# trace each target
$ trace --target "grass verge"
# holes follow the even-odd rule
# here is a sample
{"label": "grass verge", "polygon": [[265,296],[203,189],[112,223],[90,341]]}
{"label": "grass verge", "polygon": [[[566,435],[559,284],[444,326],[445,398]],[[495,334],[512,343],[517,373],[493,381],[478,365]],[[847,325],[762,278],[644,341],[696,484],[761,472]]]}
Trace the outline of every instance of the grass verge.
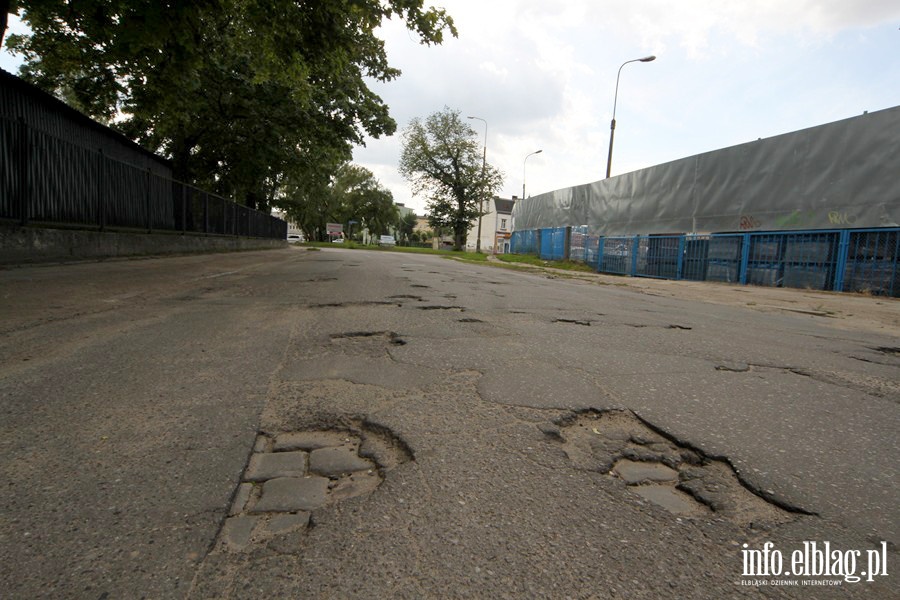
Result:
{"label": "grass verge", "polygon": [[499,260],[506,263],[530,265],[540,267],[549,267],[563,270],[594,273],[595,271],[591,266],[584,263],[568,260],[552,261],[544,260],[539,257],[534,255],[512,254],[502,254],[496,256]]}

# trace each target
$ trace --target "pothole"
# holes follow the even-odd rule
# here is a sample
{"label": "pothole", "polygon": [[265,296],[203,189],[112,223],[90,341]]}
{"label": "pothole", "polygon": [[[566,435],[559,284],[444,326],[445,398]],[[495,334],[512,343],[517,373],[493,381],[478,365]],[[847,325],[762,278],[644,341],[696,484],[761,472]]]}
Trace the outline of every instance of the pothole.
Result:
{"label": "pothole", "polygon": [[628,491],[676,515],[688,517],[700,517],[714,513],[739,525],[762,528],[788,522],[794,518],[793,513],[812,514],[774,498],[774,493],[754,489],[741,479],[726,459],[708,456],[698,450],[668,438],[655,430],[629,411],[590,412],[574,414],[556,422],[557,428],[544,426],[543,431],[561,443],[566,454],[576,468],[602,473],[621,480]]}
{"label": "pothole", "polygon": [[395,295],[389,296],[390,299],[406,299],[418,301],[424,301],[423,297],[421,296],[409,294],[399,294]]}
{"label": "pothole", "polygon": [[584,326],[591,326],[591,321],[587,320],[576,319],[564,318],[557,318],[552,322],[559,323],[563,323],[579,325]]}
{"label": "pothole", "polygon": [[349,301],[347,302],[321,303],[308,305],[309,308],[317,309],[324,308],[340,308],[366,306],[399,306],[401,305],[394,301]]}
{"label": "pothole", "polygon": [[392,331],[357,331],[331,334],[330,338],[332,343],[344,346],[362,346],[367,347],[373,344],[382,345],[384,344],[402,346],[408,343],[396,333]]}
{"label": "pothole", "polygon": [[458,322],[463,323],[484,323],[484,321],[480,319],[469,317],[465,318],[458,319]]}
{"label": "pothole", "polygon": [[757,373],[789,373],[805,377],[811,377],[810,373],[800,368],[788,366],[770,365],[763,365],[751,363],[728,363],[724,363],[715,365],[715,370],[720,371],[739,373],[746,373],[750,372]]}
{"label": "pothole", "polygon": [[217,548],[223,551],[242,551],[254,543],[261,543],[276,536],[306,529],[310,524],[313,512],[338,502],[370,494],[381,484],[389,471],[413,459],[412,453],[404,443],[382,427],[358,423],[350,428],[281,432],[273,434],[259,433],[228,514],[218,535]]}
{"label": "pothole", "polygon": [[900,357],[900,347],[873,347],[872,349],[876,351],[887,355]]}

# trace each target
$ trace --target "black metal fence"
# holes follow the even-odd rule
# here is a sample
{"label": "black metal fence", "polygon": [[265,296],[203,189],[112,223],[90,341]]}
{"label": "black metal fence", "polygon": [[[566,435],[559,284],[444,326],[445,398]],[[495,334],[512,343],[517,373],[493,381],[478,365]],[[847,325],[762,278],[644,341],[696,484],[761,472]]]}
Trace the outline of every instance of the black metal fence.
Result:
{"label": "black metal fence", "polygon": [[286,239],[287,222],[170,178],[167,173],[154,172],[153,167],[141,168],[30,127],[23,119],[15,120],[0,117],[0,218],[22,224],[58,225],[97,229],[162,231]]}

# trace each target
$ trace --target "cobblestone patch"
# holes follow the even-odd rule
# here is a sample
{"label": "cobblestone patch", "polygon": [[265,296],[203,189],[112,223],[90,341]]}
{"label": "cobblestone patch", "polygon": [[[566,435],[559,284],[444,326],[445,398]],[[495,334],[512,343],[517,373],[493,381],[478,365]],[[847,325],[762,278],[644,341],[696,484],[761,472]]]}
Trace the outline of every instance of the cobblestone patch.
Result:
{"label": "cobblestone patch", "polygon": [[253,545],[281,535],[288,535],[305,530],[309,525],[312,512],[337,502],[372,493],[381,483],[387,471],[412,458],[405,445],[382,428],[355,423],[350,429],[296,431],[260,434],[255,441],[251,455],[218,538],[217,550],[224,552],[241,552]]}
{"label": "cobblestone patch", "polygon": [[765,527],[781,524],[795,519],[794,513],[806,512],[792,507],[780,506],[760,496],[745,484],[726,460],[707,456],[700,452],[661,435],[628,411],[589,412],[570,415],[540,430],[560,444],[575,468],[603,473],[621,480],[629,492],[676,515],[691,517],[700,517],[715,514],[742,526]]}

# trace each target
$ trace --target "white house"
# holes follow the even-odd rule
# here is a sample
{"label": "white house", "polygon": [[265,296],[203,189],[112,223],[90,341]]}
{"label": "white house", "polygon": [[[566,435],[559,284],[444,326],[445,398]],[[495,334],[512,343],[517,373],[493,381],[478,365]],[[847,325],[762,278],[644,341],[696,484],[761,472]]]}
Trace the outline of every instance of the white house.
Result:
{"label": "white house", "polygon": [[[517,198],[513,195],[512,199],[506,199],[495,197],[484,204],[484,213],[481,219],[481,251],[496,254],[509,252],[509,241],[512,229],[512,209]],[[477,218],[472,224],[468,232],[466,246],[466,251],[476,251],[477,245],[479,220]]]}

